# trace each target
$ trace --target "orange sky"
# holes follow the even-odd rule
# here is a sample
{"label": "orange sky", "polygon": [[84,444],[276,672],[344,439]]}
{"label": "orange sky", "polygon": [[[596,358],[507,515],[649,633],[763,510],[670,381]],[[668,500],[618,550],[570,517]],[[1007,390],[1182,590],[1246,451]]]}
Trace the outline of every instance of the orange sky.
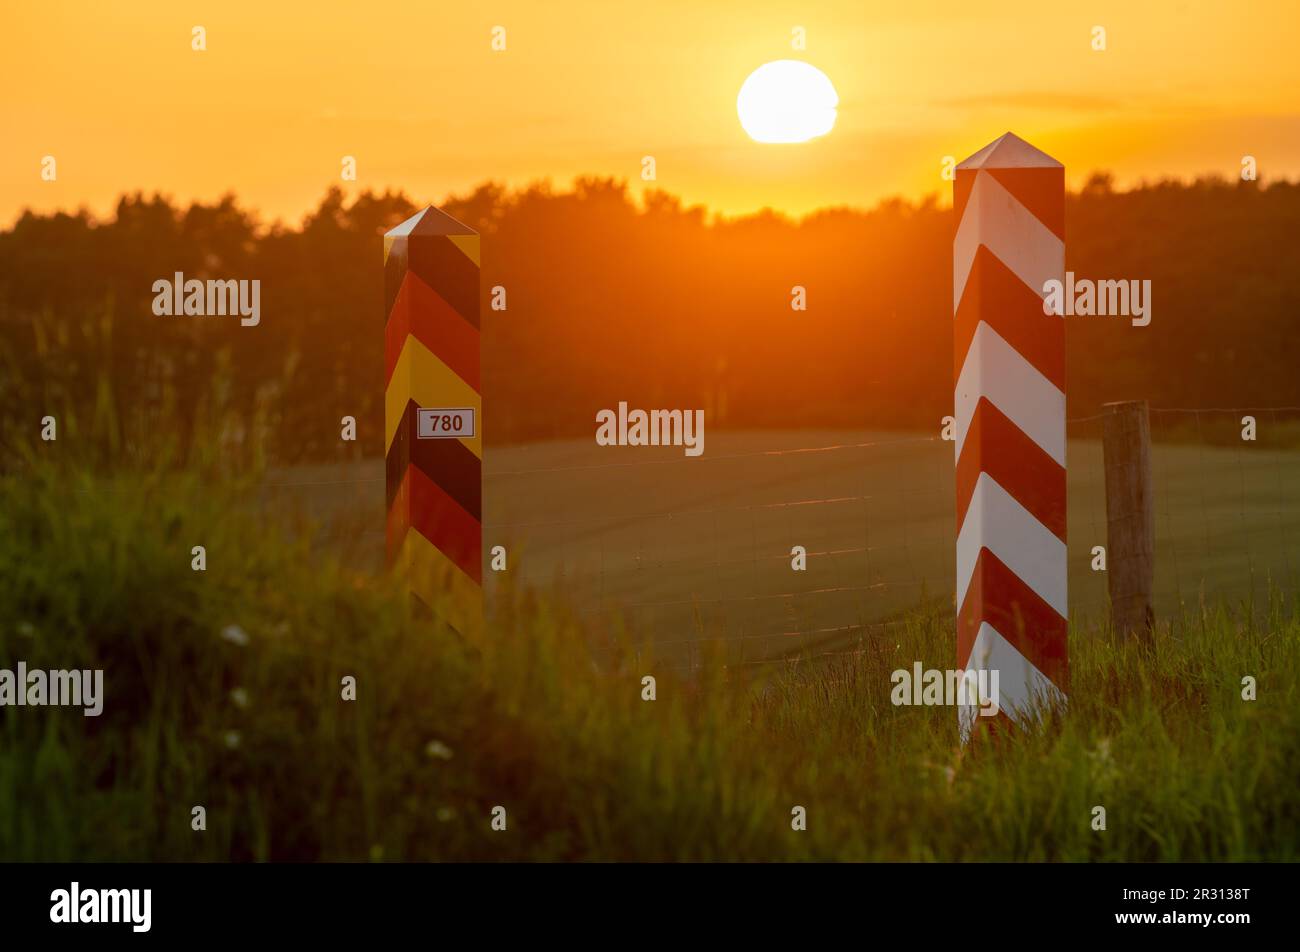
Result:
{"label": "orange sky", "polygon": [[[0,129],[0,223],[7,225],[23,207],[108,209],[121,191],[141,189],[208,200],[230,190],[266,215],[296,222],[328,186],[405,188],[415,199],[436,200],[490,178],[515,185],[546,177],[563,186],[582,172],[627,178],[639,193],[642,155],[656,157],[658,187],[730,214],[770,206],[794,213],[834,204],[867,205],[886,195],[951,194],[940,173],[945,154],[960,160],[1009,128],[1065,162],[1073,186],[1097,167],[1115,171],[1121,183],[1215,171],[1236,177],[1244,153],[1257,156],[1261,178],[1300,176],[1300,8],[1293,2],[924,2],[709,0],[490,2],[316,2],[141,0],[111,2],[6,3],[0,15]],[[804,59],[828,73],[841,98],[837,126],[827,137],[798,145],[755,144],[738,125],[734,98],[751,69],[780,57]],[[339,182],[343,155],[357,157],[358,181]],[[57,158],[57,182],[40,180],[44,155]],[[207,28],[207,52],[190,49],[194,25]],[[1091,50],[1092,26],[1106,27],[1107,51]],[[491,50],[491,29],[506,27],[507,51]],[[806,28],[807,49],[790,49],[794,26]]]}

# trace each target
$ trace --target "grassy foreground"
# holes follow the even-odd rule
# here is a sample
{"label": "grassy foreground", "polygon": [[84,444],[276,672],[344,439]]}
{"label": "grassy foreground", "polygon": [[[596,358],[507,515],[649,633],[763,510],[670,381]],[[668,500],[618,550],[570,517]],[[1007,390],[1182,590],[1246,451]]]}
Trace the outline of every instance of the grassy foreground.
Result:
{"label": "grassy foreground", "polygon": [[[344,570],[314,548],[309,532],[290,529],[192,475],[159,472],[95,478],[41,467],[0,480],[0,667],[104,668],[104,714],[87,719],[78,708],[0,708],[0,860],[669,860],[1292,860],[1300,856],[1300,626],[1293,593],[1275,593],[1266,617],[1240,621],[1225,609],[1205,610],[1162,631],[1154,654],[1116,646],[1101,632],[1074,632],[1071,712],[1041,734],[958,750],[953,709],[893,707],[889,672],[920,660],[928,667],[950,667],[953,639],[948,613],[916,611],[888,639],[851,656],[746,669],[708,667],[686,680],[629,651],[602,671],[590,661],[590,642],[613,639],[584,629],[557,605],[517,591],[502,598],[491,637],[475,644],[407,618],[388,581]],[[190,569],[193,545],[206,546],[207,571]],[[1258,701],[1241,700],[1241,679],[1258,680]],[[807,808],[807,831],[790,829],[794,806]],[[657,699],[642,701],[644,675],[657,676]],[[341,699],[343,677],[357,678],[357,700]],[[508,829],[492,831],[490,813],[504,805]],[[191,829],[193,806],[206,808],[207,830]],[[1096,804],[1106,808],[1107,830],[1090,827]]]}

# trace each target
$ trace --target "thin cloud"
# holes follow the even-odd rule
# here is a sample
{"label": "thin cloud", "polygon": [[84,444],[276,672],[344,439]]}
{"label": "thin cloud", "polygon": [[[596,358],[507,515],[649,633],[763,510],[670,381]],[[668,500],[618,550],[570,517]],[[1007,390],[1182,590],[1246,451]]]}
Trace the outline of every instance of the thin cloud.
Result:
{"label": "thin cloud", "polygon": [[939,105],[964,108],[976,107],[1017,108],[1037,110],[1062,110],[1078,112],[1097,112],[1118,109],[1121,105],[1118,99],[1093,95],[1057,92],[1046,92],[1029,91],[1017,93],[995,93],[952,98],[938,101]]}

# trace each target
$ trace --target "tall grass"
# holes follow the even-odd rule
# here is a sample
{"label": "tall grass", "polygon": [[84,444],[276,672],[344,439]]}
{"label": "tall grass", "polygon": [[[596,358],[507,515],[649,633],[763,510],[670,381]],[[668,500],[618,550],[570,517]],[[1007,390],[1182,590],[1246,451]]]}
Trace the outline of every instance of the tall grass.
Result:
{"label": "tall grass", "polygon": [[[386,578],[354,573],[250,501],[254,493],[226,489],[199,472],[157,468],[98,476],[33,460],[0,485],[0,666],[105,669],[103,716],[87,719],[78,708],[0,708],[0,860],[773,860],[1294,860],[1300,852],[1300,624],[1290,594],[1277,592],[1262,620],[1215,607],[1163,629],[1154,652],[1116,643],[1103,631],[1073,631],[1070,710],[1040,733],[959,747],[952,708],[894,707],[889,672],[914,662],[947,669],[953,658],[952,620],[946,612],[918,608],[890,641],[843,657],[739,669],[710,664],[681,678],[611,634],[586,630],[559,600],[510,589],[494,607],[490,636],[473,642],[406,614],[405,600]],[[591,663],[593,640],[625,646],[606,667]],[[1244,676],[1258,679],[1258,700],[1241,700]],[[190,568],[194,545],[206,547],[207,571]],[[790,829],[795,806],[807,809],[807,831]],[[341,699],[343,677],[356,677],[356,701]],[[507,830],[489,827],[495,806],[506,808]],[[1092,830],[1093,806],[1106,808],[1106,831]],[[206,809],[206,831],[192,830],[192,807]],[[656,676],[656,700],[642,700],[644,676]]]}

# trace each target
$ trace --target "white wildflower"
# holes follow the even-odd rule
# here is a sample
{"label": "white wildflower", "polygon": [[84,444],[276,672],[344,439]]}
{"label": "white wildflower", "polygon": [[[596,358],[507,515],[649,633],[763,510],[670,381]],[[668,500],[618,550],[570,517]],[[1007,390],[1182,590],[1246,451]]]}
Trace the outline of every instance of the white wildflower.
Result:
{"label": "white wildflower", "polygon": [[248,635],[240,626],[231,624],[225,627],[221,633],[221,638],[226,641],[239,646],[245,646],[249,643],[250,639]]}
{"label": "white wildflower", "polygon": [[450,747],[440,741],[435,739],[428,742],[425,748],[425,752],[430,758],[448,760],[452,758],[453,753]]}

